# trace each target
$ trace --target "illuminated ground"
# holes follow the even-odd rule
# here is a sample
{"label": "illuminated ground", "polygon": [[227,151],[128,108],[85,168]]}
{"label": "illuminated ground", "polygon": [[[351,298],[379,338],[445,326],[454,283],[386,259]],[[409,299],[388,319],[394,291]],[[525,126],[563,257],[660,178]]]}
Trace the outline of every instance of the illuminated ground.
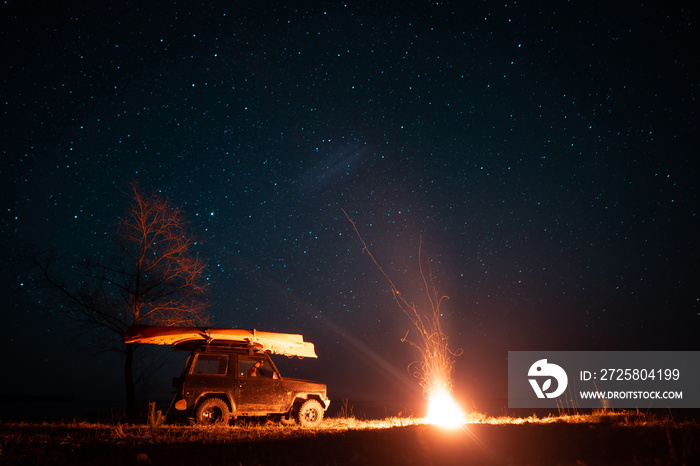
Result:
{"label": "illuminated ground", "polygon": [[166,464],[170,465],[273,464],[498,464],[697,464],[700,459],[700,427],[696,421],[681,422],[654,418],[634,413],[600,413],[593,416],[570,416],[551,418],[495,418],[479,415],[468,416],[469,423],[449,429],[427,424],[422,419],[400,418],[366,421],[349,418],[326,419],[322,428],[312,430],[268,424],[256,425],[245,424],[222,428],[194,428],[187,426],[164,426],[158,427],[71,423],[0,423],[0,464]]}

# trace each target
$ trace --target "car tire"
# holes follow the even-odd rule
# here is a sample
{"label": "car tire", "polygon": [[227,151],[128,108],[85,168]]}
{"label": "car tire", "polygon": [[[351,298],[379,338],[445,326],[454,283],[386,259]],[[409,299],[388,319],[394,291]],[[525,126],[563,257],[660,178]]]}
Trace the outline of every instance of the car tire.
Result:
{"label": "car tire", "polygon": [[322,423],[324,411],[320,403],[314,398],[303,403],[297,413],[296,419],[299,425],[303,427],[317,427]]}
{"label": "car tire", "polygon": [[220,398],[208,398],[199,404],[196,410],[195,417],[196,423],[200,425],[227,425],[230,418],[230,412],[228,406],[225,401]]}

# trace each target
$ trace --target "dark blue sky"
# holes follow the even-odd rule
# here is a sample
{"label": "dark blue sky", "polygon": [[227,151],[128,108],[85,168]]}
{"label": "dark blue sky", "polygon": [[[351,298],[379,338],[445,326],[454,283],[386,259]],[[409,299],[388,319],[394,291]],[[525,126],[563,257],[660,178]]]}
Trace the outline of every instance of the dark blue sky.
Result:
{"label": "dark blue sky", "polygon": [[77,2],[7,1],[0,5],[0,38],[3,45],[1,134],[3,202],[0,239],[7,258],[1,287],[5,300],[0,346],[17,356],[13,368],[22,375],[12,391],[33,390],[74,372],[88,393],[120,392],[118,362],[113,379],[95,381],[83,368],[111,366],[97,355],[63,368],[79,351],[74,337],[68,338],[24,265],[24,246],[51,246],[75,258],[101,254],[125,205],[129,181],[160,191],[183,208],[209,262],[213,322],[218,326],[297,332],[316,344],[319,360],[297,364],[304,375],[328,382],[330,395],[385,399],[404,396],[405,367],[416,355],[400,341],[410,326],[391,300],[390,287],[367,256],[341,209],[350,214],[387,273],[419,303],[417,256],[420,235],[442,293],[450,296],[442,311],[452,347],[465,349],[456,366],[455,385],[463,398],[506,397],[507,350],[697,350],[700,289],[698,227],[697,96],[698,92],[697,11],[670,1],[635,6],[622,2],[552,1],[539,6],[524,2]]}

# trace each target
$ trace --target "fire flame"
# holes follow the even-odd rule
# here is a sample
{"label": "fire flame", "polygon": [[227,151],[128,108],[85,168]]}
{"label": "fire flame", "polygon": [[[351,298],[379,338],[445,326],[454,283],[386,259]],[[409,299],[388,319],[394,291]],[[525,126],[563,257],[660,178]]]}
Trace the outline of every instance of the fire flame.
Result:
{"label": "fire flame", "polygon": [[409,319],[417,335],[417,340],[413,341],[408,338],[408,331],[401,342],[407,342],[421,353],[422,359],[409,365],[409,370],[418,380],[425,393],[429,395],[428,411],[425,422],[448,427],[453,427],[466,423],[465,414],[451,396],[449,390],[454,358],[462,354],[462,350],[453,351],[449,349],[447,336],[443,331],[440,319],[442,315],[440,308],[442,301],[448,297],[437,294],[429,260],[427,263],[428,269],[426,275],[422,253],[422,237],[418,249],[418,265],[423,284],[423,288],[429,301],[429,307],[421,308],[401,293],[395,284],[379,264],[359,232],[355,223],[343,208],[343,212],[352,225],[369,256],[390,284],[394,299],[398,306]]}
{"label": "fire flame", "polygon": [[446,389],[442,388],[432,393],[429,399],[428,406],[428,410],[425,422],[445,427],[456,427],[465,423],[466,421],[464,413]]}

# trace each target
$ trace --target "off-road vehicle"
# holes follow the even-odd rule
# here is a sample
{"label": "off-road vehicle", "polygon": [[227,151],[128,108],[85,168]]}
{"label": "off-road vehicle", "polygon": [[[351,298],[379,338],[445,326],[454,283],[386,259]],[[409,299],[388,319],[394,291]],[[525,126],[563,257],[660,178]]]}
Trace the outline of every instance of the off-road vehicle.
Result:
{"label": "off-road vehicle", "polygon": [[193,349],[186,363],[181,376],[173,379],[173,385],[177,388],[175,408],[188,413],[188,417],[198,424],[227,424],[231,418],[242,416],[274,416],[284,423],[296,423],[305,427],[315,427],[319,425],[330,402],[325,384],[297,379],[282,377],[268,354],[247,348],[204,345]]}
{"label": "off-road vehicle", "polygon": [[227,424],[230,419],[240,417],[277,417],[284,423],[296,423],[306,427],[319,426],[330,403],[325,384],[302,380],[282,377],[268,354],[278,354],[294,357],[316,357],[314,345],[304,341],[302,335],[227,328],[182,327],[166,327],[134,325],[126,332],[125,343],[143,343],[174,346],[176,350],[187,350],[191,352],[181,376],[173,379],[173,384],[176,388],[175,403],[176,410],[183,412],[197,424]]}

